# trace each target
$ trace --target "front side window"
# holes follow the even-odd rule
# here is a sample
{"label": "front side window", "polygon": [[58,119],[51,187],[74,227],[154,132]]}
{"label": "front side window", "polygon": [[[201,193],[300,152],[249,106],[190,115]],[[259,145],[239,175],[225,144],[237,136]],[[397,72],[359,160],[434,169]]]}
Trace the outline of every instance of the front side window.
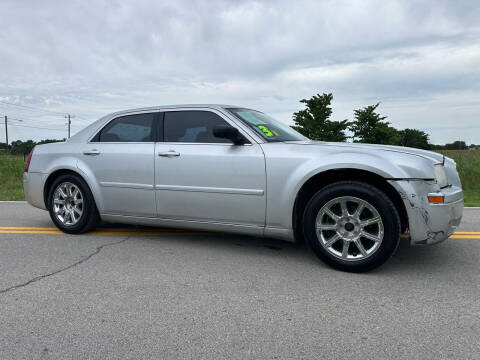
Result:
{"label": "front side window", "polygon": [[262,138],[270,142],[295,141],[303,141],[308,139],[303,136],[288,126],[259,111],[239,108],[230,108],[229,111],[239,119],[262,136]]}
{"label": "front side window", "polygon": [[218,138],[213,135],[213,128],[218,125],[228,125],[220,116],[208,111],[171,111],[164,114],[164,142],[207,143],[231,143],[228,139]]}
{"label": "front side window", "polygon": [[154,131],[155,113],[145,113],[143,114],[138,114],[119,117],[113,120],[101,130],[101,131],[96,137],[94,141],[99,142],[150,142],[154,141]]}

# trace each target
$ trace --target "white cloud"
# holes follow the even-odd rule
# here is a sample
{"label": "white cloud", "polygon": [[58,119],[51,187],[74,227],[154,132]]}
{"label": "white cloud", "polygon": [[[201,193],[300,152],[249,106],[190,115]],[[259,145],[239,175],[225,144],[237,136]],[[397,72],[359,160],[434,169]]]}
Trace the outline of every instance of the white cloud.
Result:
{"label": "white cloud", "polygon": [[[480,112],[480,24],[480,7],[477,2],[433,1],[214,1],[79,1],[75,2],[55,1],[30,2],[4,1],[0,4],[2,23],[0,55],[0,97],[18,103],[77,115],[73,123],[75,131],[108,112],[138,106],[175,103],[229,103],[257,108],[275,114],[287,123],[300,107],[298,100],[316,93],[334,92],[334,119],[352,118],[353,109],[381,101],[381,109],[396,127],[420,127],[429,131],[434,142],[452,141],[460,137],[470,142],[480,143],[480,132],[476,126]],[[39,126],[65,128],[63,117],[44,112],[39,113],[1,105],[0,112],[38,122]],[[17,127],[11,129],[11,138],[41,138],[62,135],[56,132]],[[458,130],[441,130],[456,125]]]}

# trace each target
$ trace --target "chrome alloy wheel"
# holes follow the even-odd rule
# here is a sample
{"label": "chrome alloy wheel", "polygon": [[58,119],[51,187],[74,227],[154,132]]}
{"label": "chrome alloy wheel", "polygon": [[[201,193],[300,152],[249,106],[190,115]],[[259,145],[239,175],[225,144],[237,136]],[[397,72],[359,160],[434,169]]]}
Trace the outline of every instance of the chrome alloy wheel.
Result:
{"label": "chrome alloy wheel", "polygon": [[359,198],[348,196],[341,196],[333,199],[326,203],[320,210],[316,218],[316,234],[321,245],[332,255],[343,260],[352,261],[362,260],[370,256],[378,250],[384,238],[384,226],[380,215],[376,209],[368,202]]}
{"label": "chrome alloy wheel", "polygon": [[55,190],[53,196],[53,208],[56,218],[65,225],[72,226],[78,223],[83,213],[83,196],[79,188],[74,184],[70,182],[63,182]]}

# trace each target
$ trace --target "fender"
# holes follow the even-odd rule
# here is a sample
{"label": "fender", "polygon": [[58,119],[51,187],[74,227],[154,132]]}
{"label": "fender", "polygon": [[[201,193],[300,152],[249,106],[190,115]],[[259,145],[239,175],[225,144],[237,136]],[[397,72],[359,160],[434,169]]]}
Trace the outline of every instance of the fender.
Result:
{"label": "fender", "polygon": [[427,174],[419,169],[428,169],[433,166],[428,159],[400,153],[394,153],[380,150],[375,152],[358,149],[352,150],[324,144],[311,145],[285,144],[285,146],[278,146],[274,148],[275,144],[261,144],[266,156],[267,178],[267,226],[277,228],[292,229],[292,215],[297,194],[305,183],[314,176],[330,170],[353,169],[366,171],[377,175],[385,179],[406,178],[426,178]]}
{"label": "fender", "polygon": [[[50,180],[51,176],[57,172],[66,170],[75,173],[81,177],[86,182],[90,189],[94,198],[97,208],[102,203],[102,199],[100,190],[97,183],[91,181],[91,177],[81,169],[76,166],[68,165],[57,165],[52,167],[48,169],[48,173],[44,174],[45,175],[43,179],[42,187],[44,194],[44,198],[46,197],[46,193],[47,189],[45,187],[48,181]],[[46,202],[45,207],[46,209]]]}

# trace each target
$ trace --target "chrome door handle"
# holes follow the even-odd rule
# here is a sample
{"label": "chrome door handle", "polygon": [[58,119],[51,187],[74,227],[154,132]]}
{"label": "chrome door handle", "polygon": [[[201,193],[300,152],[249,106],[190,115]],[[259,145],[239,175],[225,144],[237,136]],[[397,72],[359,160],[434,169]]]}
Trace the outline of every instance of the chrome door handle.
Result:
{"label": "chrome door handle", "polygon": [[92,150],[82,152],[84,153],[82,154],[92,156],[100,155],[100,151],[99,151],[95,149]]}
{"label": "chrome door handle", "polygon": [[166,152],[160,152],[159,151],[158,156],[167,157],[177,157],[181,154],[173,150],[170,150]]}

